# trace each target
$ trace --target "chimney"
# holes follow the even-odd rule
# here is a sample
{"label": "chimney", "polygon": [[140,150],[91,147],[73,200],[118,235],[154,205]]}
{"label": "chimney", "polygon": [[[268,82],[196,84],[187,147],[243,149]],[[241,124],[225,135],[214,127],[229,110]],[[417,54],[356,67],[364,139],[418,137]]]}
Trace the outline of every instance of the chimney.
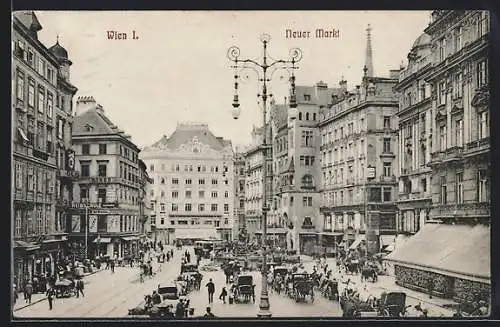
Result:
{"label": "chimney", "polygon": [[91,109],[95,109],[97,105],[95,99],[91,96],[79,96],[76,101],[75,116],[78,116]]}

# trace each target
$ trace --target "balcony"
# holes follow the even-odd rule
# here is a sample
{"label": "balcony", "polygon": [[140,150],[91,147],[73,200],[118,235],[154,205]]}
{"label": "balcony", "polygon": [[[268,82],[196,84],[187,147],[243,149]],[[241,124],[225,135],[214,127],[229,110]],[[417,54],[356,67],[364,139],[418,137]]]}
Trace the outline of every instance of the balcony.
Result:
{"label": "balcony", "polygon": [[462,158],[463,154],[463,147],[453,146],[455,147],[448,148],[445,153],[445,160],[447,161],[454,160],[458,160]]}
{"label": "balcony", "polygon": [[482,139],[471,142],[467,144],[467,155],[472,154],[478,154],[483,153],[490,150],[490,137],[487,137]]}
{"label": "balcony", "polygon": [[70,200],[64,199],[57,199],[56,204],[57,207],[62,208],[68,208],[72,206],[72,204]]}
{"label": "balcony", "polygon": [[78,179],[80,175],[80,173],[79,171],[75,171],[69,170],[60,169],[58,172],[61,179],[72,179],[70,180]]}
{"label": "balcony", "polygon": [[34,148],[33,151],[33,156],[42,160],[47,161],[49,157],[49,154],[45,152],[38,150]]}
{"label": "balcony", "polygon": [[473,203],[453,204],[439,205],[434,205],[431,212],[431,216],[438,218],[469,218],[484,217],[491,217],[490,202],[483,202],[479,203],[475,202]]}
{"label": "balcony", "polygon": [[430,194],[427,194],[423,192],[412,192],[410,193],[399,193],[398,197],[398,201],[403,201],[422,200],[427,200],[431,198]]}
{"label": "balcony", "polygon": [[380,182],[382,182],[395,183],[397,180],[396,176],[392,175],[393,176],[382,176],[384,175],[380,176]]}

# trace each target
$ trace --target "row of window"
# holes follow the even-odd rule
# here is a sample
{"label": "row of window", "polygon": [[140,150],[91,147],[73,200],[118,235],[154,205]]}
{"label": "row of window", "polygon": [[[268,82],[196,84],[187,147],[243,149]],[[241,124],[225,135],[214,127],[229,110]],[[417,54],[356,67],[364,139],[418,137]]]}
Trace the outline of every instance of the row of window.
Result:
{"label": "row of window", "polygon": [[[205,165],[200,165],[193,167],[193,165],[184,165],[184,172],[194,172],[192,171],[201,172],[207,172],[207,166]],[[178,164],[172,164],[171,167],[171,172],[179,172],[180,170],[180,165]],[[219,172],[219,166],[211,166],[210,168],[210,172]],[[154,172],[155,170],[155,165],[151,163],[149,168],[150,172]],[[225,172],[224,173],[228,172],[228,167],[224,165],[221,169],[221,172]],[[161,171],[165,171],[165,164],[161,164]]]}
{"label": "row of window", "polygon": [[[359,119],[359,125],[352,122],[347,123],[345,131],[343,125],[334,129],[333,124],[326,128],[322,132],[322,137],[321,144],[325,145],[329,143],[339,141],[350,136],[361,132],[366,130],[366,126],[364,117]],[[391,116],[383,116],[383,129],[391,129],[392,123]],[[337,124],[334,125],[338,126]]]}
{"label": "row of window", "polygon": [[29,191],[36,191],[40,193],[54,194],[55,176],[55,172],[49,171],[45,169],[41,168],[37,168],[30,166],[26,168],[26,166],[20,163],[16,163],[14,168],[15,170],[15,186],[18,191],[25,188]]}
{"label": "row of window", "polygon": [[14,214],[14,235],[15,237],[39,235],[46,235],[50,234],[50,227],[49,223],[53,214],[52,206],[50,205],[35,204],[34,208],[31,210],[23,210],[17,209]]}
{"label": "row of window", "polygon": [[[438,42],[438,55],[437,59],[440,61],[444,60],[447,56],[452,54],[462,49],[464,45],[464,27],[461,25],[455,28],[452,32],[452,37],[451,44],[448,44],[448,40],[446,36],[442,37]],[[473,27],[471,26],[467,28],[467,41],[473,39],[477,39],[488,33],[489,29],[489,24],[488,19],[487,12],[481,11],[476,18],[475,26]],[[475,30],[475,34],[471,33]]]}
{"label": "row of window", "polygon": [[[480,60],[476,65],[476,87],[478,88],[484,85],[488,84],[487,60]],[[452,99],[457,99],[463,97],[463,87],[464,89],[463,80],[463,73],[458,71],[452,78],[451,84],[452,90]],[[446,80],[444,79],[438,83],[438,101],[439,105],[445,105],[447,102],[447,96],[448,90]]]}
{"label": "row of window", "polygon": [[[174,185],[179,185],[179,178],[172,178],[171,180],[171,184]],[[185,185],[191,185],[193,184],[193,180],[190,178],[184,179]],[[202,179],[198,179],[198,185],[205,185],[205,181],[206,181],[203,177]],[[212,185],[218,185],[218,179],[212,179],[211,182]],[[160,177],[160,184],[164,185],[166,183],[166,179],[162,177],[161,179]],[[229,185],[229,180],[226,179],[222,182],[224,182],[224,185]],[[154,183],[154,178],[152,183],[153,185]]]}
{"label": "row of window", "polygon": [[[177,225],[189,225],[189,222],[191,222],[191,225],[200,225],[201,223],[200,219],[184,220],[179,219],[178,221],[177,219]],[[209,220],[203,220],[203,225],[214,225],[214,227],[220,227],[220,225],[221,221],[219,220],[213,220],[215,221]],[[160,224],[163,225],[165,224],[165,218],[161,216],[160,220]],[[229,222],[228,218],[224,218],[224,225],[228,225],[230,223]],[[172,225],[176,225],[176,221],[172,219],[170,221],[171,226]]]}
{"label": "row of window", "polygon": [[[354,193],[353,189],[350,189],[345,192],[342,189],[341,191],[325,192],[323,195],[323,203],[329,205],[346,205],[353,204],[354,198]],[[368,202],[392,202],[392,187],[371,187],[367,189],[367,194],[362,194]],[[359,202],[365,202],[364,199]],[[357,196],[360,196],[359,192]],[[344,193],[346,196],[344,198]]]}
{"label": "row of window", "polygon": [[[186,190],[185,193],[185,198],[192,198],[192,191],[190,190]],[[178,198],[179,196],[179,191],[172,191],[171,193],[171,197],[174,198]],[[204,190],[200,190],[199,192],[198,190],[198,197],[200,198],[204,198],[205,196],[205,192]],[[211,197],[213,198],[217,198],[218,196],[218,192],[216,191],[212,191],[211,193]],[[165,197],[165,191],[161,189],[160,194],[161,197]],[[230,192],[226,191],[224,193],[224,197],[227,198],[229,197],[229,193]],[[151,190],[150,195],[151,193],[151,197],[154,197],[154,190]]]}
{"label": "row of window", "polygon": [[[38,112],[43,115],[45,112],[49,119],[53,119],[53,105],[54,97],[52,93],[39,83],[37,89],[35,83],[35,79],[29,76],[28,77],[28,106],[31,108],[35,108],[35,101]],[[16,79],[16,96],[18,100],[25,102],[26,90],[25,78],[25,74],[18,68]]]}
{"label": "row of window", "polygon": [[[488,170],[484,169],[479,169],[477,172],[477,201],[481,203],[489,201],[490,197],[490,190]],[[464,172],[457,172],[455,176],[455,204],[464,204]],[[440,203],[444,205],[449,203],[448,194],[449,191],[446,176],[441,176],[440,179]]]}
{"label": "row of window", "polygon": [[[463,119],[459,119],[454,121],[453,132],[453,136],[450,141],[447,135],[447,126],[444,121],[439,127],[438,134],[439,132],[439,150],[444,151],[448,148],[449,144],[451,146],[463,147],[464,143],[464,132]],[[483,111],[477,114],[477,138],[480,140],[489,137],[489,115],[487,111]]]}
{"label": "row of window", "polygon": [[[185,203],[184,206],[184,211],[195,211],[192,209],[196,206],[190,203]],[[171,205],[171,212],[175,212],[179,211],[179,204],[173,203]],[[159,209],[161,213],[165,213],[166,211],[166,204],[164,203],[160,203],[159,205]],[[204,212],[207,205],[203,204],[198,204],[197,207],[199,212]],[[219,211],[218,210],[218,204],[211,204],[210,207],[210,211],[215,212]],[[229,204],[224,204],[223,208],[225,213],[229,213]],[[154,211],[155,209],[155,202],[153,201],[152,200],[151,205]]]}
{"label": "row of window", "polygon": [[41,76],[47,80],[51,85],[56,85],[56,71],[41,55],[37,53],[31,48],[26,46],[24,40],[18,40],[13,45],[13,49],[17,56],[25,62],[37,72]]}
{"label": "row of window", "polygon": [[[339,162],[343,162],[344,160],[348,160],[349,158],[354,159],[355,155],[356,142],[351,142],[345,147],[341,145],[338,149],[336,146],[333,150],[329,150],[327,156],[327,151],[322,152],[322,160],[323,166]],[[383,145],[383,153],[391,153],[391,138],[384,138]],[[366,151],[365,140],[360,140],[358,146],[358,151],[359,157],[365,156]]]}

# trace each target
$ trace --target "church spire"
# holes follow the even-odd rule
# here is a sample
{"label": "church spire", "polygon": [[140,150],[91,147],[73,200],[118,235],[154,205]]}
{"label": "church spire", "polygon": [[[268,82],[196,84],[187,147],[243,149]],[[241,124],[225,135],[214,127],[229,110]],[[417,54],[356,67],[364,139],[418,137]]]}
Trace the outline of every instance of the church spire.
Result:
{"label": "church spire", "polygon": [[369,23],[367,29],[366,27],[367,37],[367,42],[365,58],[365,64],[364,69],[366,78],[367,77],[374,77],[373,60],[372,48],[371,39],[371,33],[372,29]]}

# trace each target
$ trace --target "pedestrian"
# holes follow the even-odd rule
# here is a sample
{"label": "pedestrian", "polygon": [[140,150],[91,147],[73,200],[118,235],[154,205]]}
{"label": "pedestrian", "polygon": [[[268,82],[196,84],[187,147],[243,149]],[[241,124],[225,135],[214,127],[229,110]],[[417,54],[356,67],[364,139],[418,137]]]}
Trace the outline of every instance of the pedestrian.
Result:
{"label": "pedestrian", "polygon": [[47,290],[46,294],[49,305],[49,310],[52,310],[53,308],[53,298],[55,294],[55,292],[53,288],[52,287]]}
{"label": "pedestrian", "polygon": [[219,299],[223,301],[224,305],[226,302],[226,297],[228,294],[226,288],[227,287],[223,287],[221,293],[219,297]]}
{"label": "pedestrian", "polygon": [[155,304],[160,304],[162,301],[161,295],[158,293],[156,292],[158,291],[153,291],[152,298],[152,303]]}
{"label": "pedestrian", "polygon": [[212,280],[213,279],[209,279],[209,281],[206,285],[208,292],[209,303],[213,303],[213,295],[215,291],[215,286]]}
{"label": "pedestrian", "polygon": [[111,260],[110,266],[111,270],[111,273],[114,273],[115,265],[115,260]]}
{"label": "pedestrian", "polygon": [[206,307],[206,312],[204,316],[203,317],[208,319],[215,318],[215,315],[211,312],[211,308],[210,307]]}
{"label": "pedestrian", "polygon": [[149,275],[152,276],[153,276],[153,270],[152,263],[149,263]]}
{"label": "pedestrian", "polygon": [[33,291],[33,284],[28,280],[25,287],[25,302],[31,304],[31,300]]}
{"label": "pedestrian", "polygon": [[83,291],[84,287],[84,283],[82,279],[80,278],[79,278],[76,283],[76,293],[78,299],[81,292],[83,298],[85,296]]}
{"label": "pedestrian", "polygon": [[170,251],[170,257],[173,258],[174,252],[173,247]]}

